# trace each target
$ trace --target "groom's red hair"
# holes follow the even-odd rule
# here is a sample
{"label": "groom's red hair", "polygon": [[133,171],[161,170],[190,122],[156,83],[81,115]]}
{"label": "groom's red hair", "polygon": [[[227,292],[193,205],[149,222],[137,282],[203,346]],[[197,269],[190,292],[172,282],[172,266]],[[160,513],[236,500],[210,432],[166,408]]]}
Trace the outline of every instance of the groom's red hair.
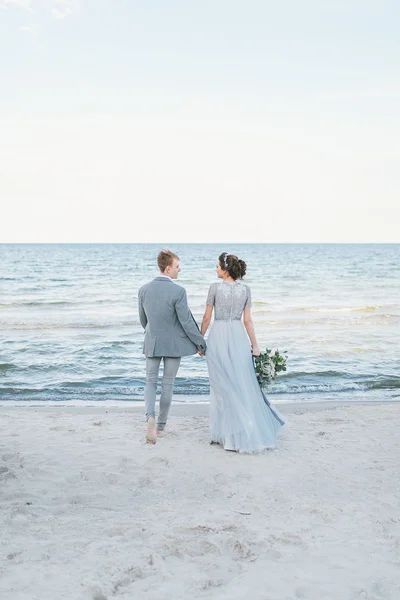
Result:
{"label": "groom's red hair", "polygon": [[158,255],[157,260],[158,266],[161,272],[164,272],[165,270],[168,266],[172,266],[174,259],[178,260],[179,262],[179,257],[174,253],[167,249],[165,249],[160,251]]}

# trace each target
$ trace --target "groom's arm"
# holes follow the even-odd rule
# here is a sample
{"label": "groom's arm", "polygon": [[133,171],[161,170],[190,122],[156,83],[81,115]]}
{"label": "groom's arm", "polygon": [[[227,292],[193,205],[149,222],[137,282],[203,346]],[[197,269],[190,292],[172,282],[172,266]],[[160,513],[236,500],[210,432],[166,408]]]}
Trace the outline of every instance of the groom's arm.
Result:
{"label": "groom's arm", "polygon": [[139,289],[138,300],[138,304],[139,318],[143,329],[145,329],[147,325],[147,318],[143,305],[142,295]]}
{"label": "groom's arm", "polygon": [[186,291],[183,287],[182,292],[175,304],[175,308],[179,322],[190,340],[194,343],[200,352],[204,353],[206,349],[206,343],[204,338],[201,334],[197,324],[188,306]]}

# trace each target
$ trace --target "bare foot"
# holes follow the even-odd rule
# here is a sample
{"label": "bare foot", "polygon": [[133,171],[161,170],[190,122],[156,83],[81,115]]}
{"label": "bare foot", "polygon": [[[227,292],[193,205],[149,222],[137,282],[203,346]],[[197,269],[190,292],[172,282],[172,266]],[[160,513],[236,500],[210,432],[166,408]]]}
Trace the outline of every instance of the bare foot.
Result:
{"label": "bare foot", "polygon": [[146,437],[146,442],[150,444],[156,444],[157,438],[155,426],[155,419],[152,417],[150,417],[147,422]]}
{"label": "bare foot", "polygon": [[166,430],[157,430],[156,432],[158,437],[163,437],[169,432]]}

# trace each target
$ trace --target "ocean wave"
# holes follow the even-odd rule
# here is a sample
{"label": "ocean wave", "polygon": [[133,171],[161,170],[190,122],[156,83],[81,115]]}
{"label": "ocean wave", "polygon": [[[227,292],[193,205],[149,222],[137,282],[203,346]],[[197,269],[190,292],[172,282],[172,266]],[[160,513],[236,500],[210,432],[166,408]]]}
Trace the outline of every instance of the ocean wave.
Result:
{"label": "ocean wave", "polygon": [[270,388],[269,393],[273,394],[280,393],[278,394],[328,393],[340,393],[350,391],[362,391],[366,392],[374,390],[387,390],[400,388],[400,378],[391,377],[376,380],[360,381],[346,381],[338,383],[300,383],[297,385],[291,385],[282,381],[274,383]]}
{"label": "ocean wave", "polygon": [[351,383],[347,383],[335,384],[323,383],[295,385],[291,386],[289,385],[273,385],[267,390],[267,394],[276,394],[295,395],[311,393],[313,394],[322,393],[339,393],[351,391],[365,391],[365,387],[361,384],[355,382]]}
{"label": "ocean wave", "polygon": [[62,300],[59,301],[53,300],[20,301],[4,303],[0,303],[0,307],[5,308],[26,307],[66,306],[83,307],[87,309],[92,306],[103,305],[108,305],[115,310],[115,306],[124,302],[121,300],[110,298],[104,299],[77,299],[68,301]]}
{"label": "ocean wave", "polygon": [[[143,397],[144,392],[145,376],[141,377],[109,376],[69,381],[64,380],[50,385],[38,386],[26,385],[9,385],[0,387],[0,394],[8,397],[23,398],[75,398],[127,398]],[[378,380],[359,380],[335,382],[304,382],[292,383],[280,380],[268,387],[267,394],[272,395],[289,396],[329,394],[340,394],[348,392],[371,392],[379,390],[387,391],[400,389],[400,377],[383,377]],[[174,389],[174,396],[204,396],[209,394],[210,390],[208,378],[177,378]],[[161,384],[156,391],[161,392]]]}
{"label": "ocean wave", "polygon": [[61,306],[74,304],[74,302],[64,301],[30,301],[26,302],[20,302],[4,303],[0,303],[0,307],[6,308],[8,307],[39,306]]}
{"label": "ocean wave", "polygon": [[345,378],[352,375],[342,371],[329,370],[324,371],[292,371],[288,373],[286,372],[279,375],[279,381],[285,380],[302,377],[336,377]]}
{"label": "ocean wave", "polygon": [[70,280],[66,278],[49,278],[48,281],[57,282],[67,282]]}
{"label": "ocean wave", "polygon": [[10,371],[17,370],[18,368],[17,366],[12,363],[0,363],[0,374],[2,374],[6,373]]}
{"label": "ocean wave", "polygon": [[361,306],[359,307],[348,307],[326,308],[301,308],[297,309],[298,311],[305,312],[330,313],[354,312],[372,312],[386,308],[382,306]]}
{"label": "ocean wave", "polygon": [[387,314],[377,314],[360,317],[355,316],[344,318],[336,318],[332,316],[298,319],[293,319],[283,318],[282,320],[272,319],[260,319],[255,312],[254,317],[255,325],[266,325],[274,327],[289,327],[311,325],[311,326],[322,325],[333,325],[336,327],[358,327],[368,328],[372,325],[383,325],[388,326],[400,323],[400,313],[395,315]]}
{"label": "ocean wave", "polygon": [[[277,306],[273,307],[273,303],[259,302],[253,302],[254,314],[260,315],[269,314],[285,313],[289,315],[295,313],[303,312],[310,313],[351,313],[355,312],[370,313],[390,309],[399,309],[400,305],[396,304],[384,305],[376,305],[356,306],[352,307],[348,306],[330,307],[285,307]],[[257,310],[257,306],[266,306],[269,304],[269,309],[262,308]]]}
{"label": "ocean wave", "polygon": [[35,322],[31,323],[21,322],[13,322],[3,321],[0,325],[0,329],[24,331],[36,331],[60,329],[106,329],[122,327],[141,327],[139,320],[129,320],[127,321],[120,321],[104,323],[101,323],[93,321],[79,323],[66,321],[62,323],[58,322]]}
{"label": "ocean wave", "polygon": [[390,377],[388,378],[384,378],[377,380],[379,381],[370,382],[368,389],[374,390],[379,389],[395,389],[400,388],[400,378]]}

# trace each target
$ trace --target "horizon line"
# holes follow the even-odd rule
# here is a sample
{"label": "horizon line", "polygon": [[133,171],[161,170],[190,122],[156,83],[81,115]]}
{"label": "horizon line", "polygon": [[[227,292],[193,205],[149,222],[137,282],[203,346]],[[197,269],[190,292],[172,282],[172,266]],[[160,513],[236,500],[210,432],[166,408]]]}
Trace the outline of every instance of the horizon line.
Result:
{"label": "horizon line", "polygon": [[160,245],[162,246],[174,244],[179,245],[233,245],[399,245],[400,241],[339,241],[302,241],[290,242],[286,241],[274,242],[242,242],[231,241],[221,242],[208,242],[200,241],[190,242],[182,241],[156,242],[152,241],[148,242],[116,241],[62,241],[58,242],[54,241],[20,241],[6,242],[0,241],[0,245],[4,246],[7,245]]}

